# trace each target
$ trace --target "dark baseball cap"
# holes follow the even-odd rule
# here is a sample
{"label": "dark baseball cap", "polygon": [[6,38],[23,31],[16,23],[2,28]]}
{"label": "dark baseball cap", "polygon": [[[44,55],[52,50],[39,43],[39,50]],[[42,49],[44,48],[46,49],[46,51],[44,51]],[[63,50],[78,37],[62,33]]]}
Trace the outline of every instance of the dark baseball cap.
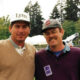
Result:
{"label": "dark baseball cap", "polygon": [[57,27],[62,28],[62,27],[59,21],[55,19],[49,19],[45,21],[42,28],[42,32],[43,32],[48,29],[52,28],[56,28]]}

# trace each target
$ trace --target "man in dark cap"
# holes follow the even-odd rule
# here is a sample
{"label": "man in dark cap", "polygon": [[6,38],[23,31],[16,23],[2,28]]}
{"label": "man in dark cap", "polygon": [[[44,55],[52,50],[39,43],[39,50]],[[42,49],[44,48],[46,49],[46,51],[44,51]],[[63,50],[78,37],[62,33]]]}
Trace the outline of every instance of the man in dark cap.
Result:
{"label": "man in dark cap", "polygon": [[80,69],[79,71],[80,65],[79,67],[80,63],[80,49],[75,47],[70,47],[65,43],[62,41],[64,33],[64,29],[63,29],[61,24],[59,23],[60,22],[54,19],[50,19],[48,20],[43,24],[42,31],[45,38],[48,44],[48,46],[44,49],[43,49],[36,53],[35,65],[36,69],[35,72],[35,76],[36,80],[80,80],[79,77],[80,76],[79,73]]}

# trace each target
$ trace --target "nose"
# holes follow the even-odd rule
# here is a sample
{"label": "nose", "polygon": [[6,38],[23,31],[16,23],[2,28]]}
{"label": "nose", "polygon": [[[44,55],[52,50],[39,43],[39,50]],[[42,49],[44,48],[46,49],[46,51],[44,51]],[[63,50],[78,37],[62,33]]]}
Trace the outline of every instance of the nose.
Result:
{"label": "nose", "polygon": [[49,37],[53,37],[53,34],[51,33],[50,32]]}
{"label": "nose", "polygon": [[18,31],[21,32],[23,32],[23,28],[21,26]]}

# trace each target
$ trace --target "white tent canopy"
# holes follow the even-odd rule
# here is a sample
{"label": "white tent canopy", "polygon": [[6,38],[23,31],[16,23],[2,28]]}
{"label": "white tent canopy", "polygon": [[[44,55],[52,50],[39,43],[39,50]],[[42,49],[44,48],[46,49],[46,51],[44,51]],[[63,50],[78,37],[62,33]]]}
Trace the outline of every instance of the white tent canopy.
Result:
{"label": "white tent canopy", "polygon": [[36,35],[38,36],[28,37],[26,38],[25,42],[28,43],[32,44],[33,45],[42,45],[47,44],[47,43],[43,35]]}
{"label": "white tent canopy", "polygon": [[[26,38],[25,42],[28,43],[32,44],[33,45],[42,45],[47,44],[46,40],[43,35],[36,35],[38,36],[28,37]],[[72,35],[67,37],[67,38],[63,40],[64,42],[68,43],[72,43],[73,40],[79,36],[79,33],[76,33]]]}

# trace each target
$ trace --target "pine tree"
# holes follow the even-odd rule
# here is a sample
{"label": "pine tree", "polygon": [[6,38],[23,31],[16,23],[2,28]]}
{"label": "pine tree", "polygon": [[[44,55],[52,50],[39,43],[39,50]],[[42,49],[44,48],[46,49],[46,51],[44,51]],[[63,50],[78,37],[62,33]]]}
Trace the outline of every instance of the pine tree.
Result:
{"label": "pine tree", "polygon": [[78,5],[79,0],[67,0],[66,3],[65,11],[66,11],[65,15],[65,19],[68,20],[77,21],[78,19],[78,15],[77,14],[79,10]]}
{"label": "pine tree", "polygon": [[57,6],[55,6],[52,12],[50,17],[51,19],[55,19],[60,18],[60,14],[57,8]]}
{"label": "pine tree", "polygon": [[32,36],[36,35],[41,34],[42,26],[43,22],[42,21],[43,19],[41,13],[40,6],[37,1],[33,6],[31,2],[29,2],[29,4],[25,9],[24,11],[27,12],[29,12],[30,16],[31,27],[31,31],[30,36]]}

